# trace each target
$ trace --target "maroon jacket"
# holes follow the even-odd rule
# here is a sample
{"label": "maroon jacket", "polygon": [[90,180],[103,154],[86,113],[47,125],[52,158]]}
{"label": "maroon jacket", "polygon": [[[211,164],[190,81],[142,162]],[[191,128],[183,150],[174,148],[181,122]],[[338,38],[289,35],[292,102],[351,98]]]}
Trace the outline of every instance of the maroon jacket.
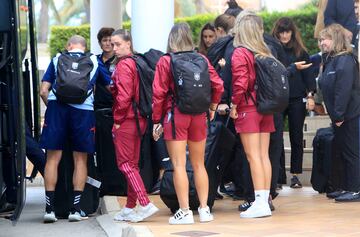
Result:
{"label": "maroon jacket", "polygon": [[[174,91],[174,81],[171,70],[170,65],[170,56],[166,55],[161,57],[156,67],[155,76],[153,84],[153,113],[152,117],[154,123],[159,123],[161,119],[171,108],[172,102],[172,98],[169,94],[170,90]],[[208,63],[209,72],[210,76],[212,90],[212,94],[211,103],[219,103],[221,99],[221,96],[224,90],[223,86],[223,82],[213,67],[206,58],[204,55],[204,57]]]}
{"label": "maroon jacket", "polygon": [[251,112],[256,111],[256,107],[254,103],[251,99],[246,93],[248,90],[256,101],[256,93],[254,89],[255,81],[256,77],[255,68],[255,60],[252,52],[244,48],[236,48],[233,53],[231,62],[232,74],[232,103],[237,106],[237,111],[246,112]]}
{"label": "maroon jacket", "polygon": [[[134,98],[137,103],[139,100],[139,76],[136,69],[136,64],[134,60],[126,56],[120,60],[116,66],[116,68],[112,75],[112,79],[113,83],[111,86],[111,92],[114,100],[113,109],[114,124],[121,124],[126,119],[131,119],[135,118],[135,114],[132,106],[132,102]],[[140,118],[140,114],[138,113]]]}

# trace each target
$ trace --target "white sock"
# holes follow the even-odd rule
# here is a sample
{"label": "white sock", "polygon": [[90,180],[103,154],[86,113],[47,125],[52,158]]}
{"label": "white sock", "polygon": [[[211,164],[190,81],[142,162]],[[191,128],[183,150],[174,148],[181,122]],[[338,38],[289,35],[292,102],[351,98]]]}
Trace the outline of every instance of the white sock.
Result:
{"label": "white sock", "polygon": [[189,212],[190,208],[179,208],[181,209],[184,214],[185,212],[185,214]]}
{"label": "white sock", "polygon": [[268,203],[270,192],[270,190],[264,190],[264,200],[267,204]]}
{"label": "white sock", "polygon": [[265,192],[264,191],[266,190],[255,190],[255,201],[259,203],[262,203],[264,199]]}

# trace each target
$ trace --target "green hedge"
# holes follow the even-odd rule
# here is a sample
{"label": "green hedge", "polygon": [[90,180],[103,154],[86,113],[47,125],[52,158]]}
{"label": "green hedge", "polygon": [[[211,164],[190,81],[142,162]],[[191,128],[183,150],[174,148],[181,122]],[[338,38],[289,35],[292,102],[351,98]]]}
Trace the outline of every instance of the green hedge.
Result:
{"label": "green hedge", "polygon": [[[316,20],[317,9],[313,6],[309,6],[299,10],[294,10],[286,12],[276,12],[272,13],[264,12],[260,13],[264,20],[265,31],[270,32],[276,20],[281,17],[286,16],[293,18],[300,30],[304,43],[308,49],[310,54],[312,54],[318,51],[316,40],[313,37],[313,33]],[[83,35],[87,40],[90,46],[90,25],[82,25],[84,26],[75,27],[55,26],[51,27],[50,48],[51,57],[53,56],[58,52],[64,49],[68,38],[75,34]],[[212,14],[207,14],[205,15],[197,15],[192,17],[180,18],[175,19],[175,23],[182,22],[187,22],[190,26],[193,32],[194,41],[197,43],[199,38],[199,34],[203,25],[208,22],[214,20],[216,16]],[[124,22],[123,27],[130,30],[131,22]]]}

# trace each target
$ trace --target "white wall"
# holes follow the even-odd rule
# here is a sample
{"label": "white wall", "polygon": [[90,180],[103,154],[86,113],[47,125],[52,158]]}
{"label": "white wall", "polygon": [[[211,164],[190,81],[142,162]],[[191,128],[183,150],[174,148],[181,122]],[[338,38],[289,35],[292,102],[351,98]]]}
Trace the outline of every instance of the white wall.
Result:
{"label": "white wall", "polygon": [[131,11],[131,20],[132,24],[131,31],[133,39],[134,50],[142,54],[152,48],[160,50],[164,52],[166,51],[167,41],[168,35],[174,23],[174,1],[170,0],[132,0]]}
{"label": "white wall", "polygon": [[122,27],[122,7],[121,0],[90,0],[90,21],[91,25],[90,29],[91,39],[91,53],[98,54],[102,52],[98,44],[97,35],[98,31],[103,27],[112,27],[116,30]]}

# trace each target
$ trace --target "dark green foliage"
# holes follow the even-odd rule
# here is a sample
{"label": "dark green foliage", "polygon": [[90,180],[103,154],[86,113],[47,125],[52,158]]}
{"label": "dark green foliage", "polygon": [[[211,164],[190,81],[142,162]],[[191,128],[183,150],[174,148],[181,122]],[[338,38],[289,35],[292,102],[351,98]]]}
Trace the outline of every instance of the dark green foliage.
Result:
{"label": "dark green foliage", "polygon": [[[276,20],[285,16],[293,18],[302,35],[302,38],[310,54],[313,54],[319,51],[317,47],[317,41],[313,38],[313,33],[316,20],[317,9],[311,4],[299,10],[294,10],[286,12],[272,12],[274,13],[262,12],[258,14],[264,18],[264,23],[265,31],[270,33]],[[82,25],[84,26],[76,27],[54,26],[51,28],[50,49],[51,56],[53,56],[59,51],[63,51],[68,38],[75,34],[81,35],[87,39],[88,43],[88,48],[90,48],[90,29],[89,25]],[[182,22],[187,22],[190,26],[193,32],[194,43],[198,43],[200,31],[203,25],[215,19],[216,15],[210,14],[198,15],[192,17],[180,18],[175,19],[175,23]],[[129,30],[131,26],[130,22],[124,22],[123,27]]]}

